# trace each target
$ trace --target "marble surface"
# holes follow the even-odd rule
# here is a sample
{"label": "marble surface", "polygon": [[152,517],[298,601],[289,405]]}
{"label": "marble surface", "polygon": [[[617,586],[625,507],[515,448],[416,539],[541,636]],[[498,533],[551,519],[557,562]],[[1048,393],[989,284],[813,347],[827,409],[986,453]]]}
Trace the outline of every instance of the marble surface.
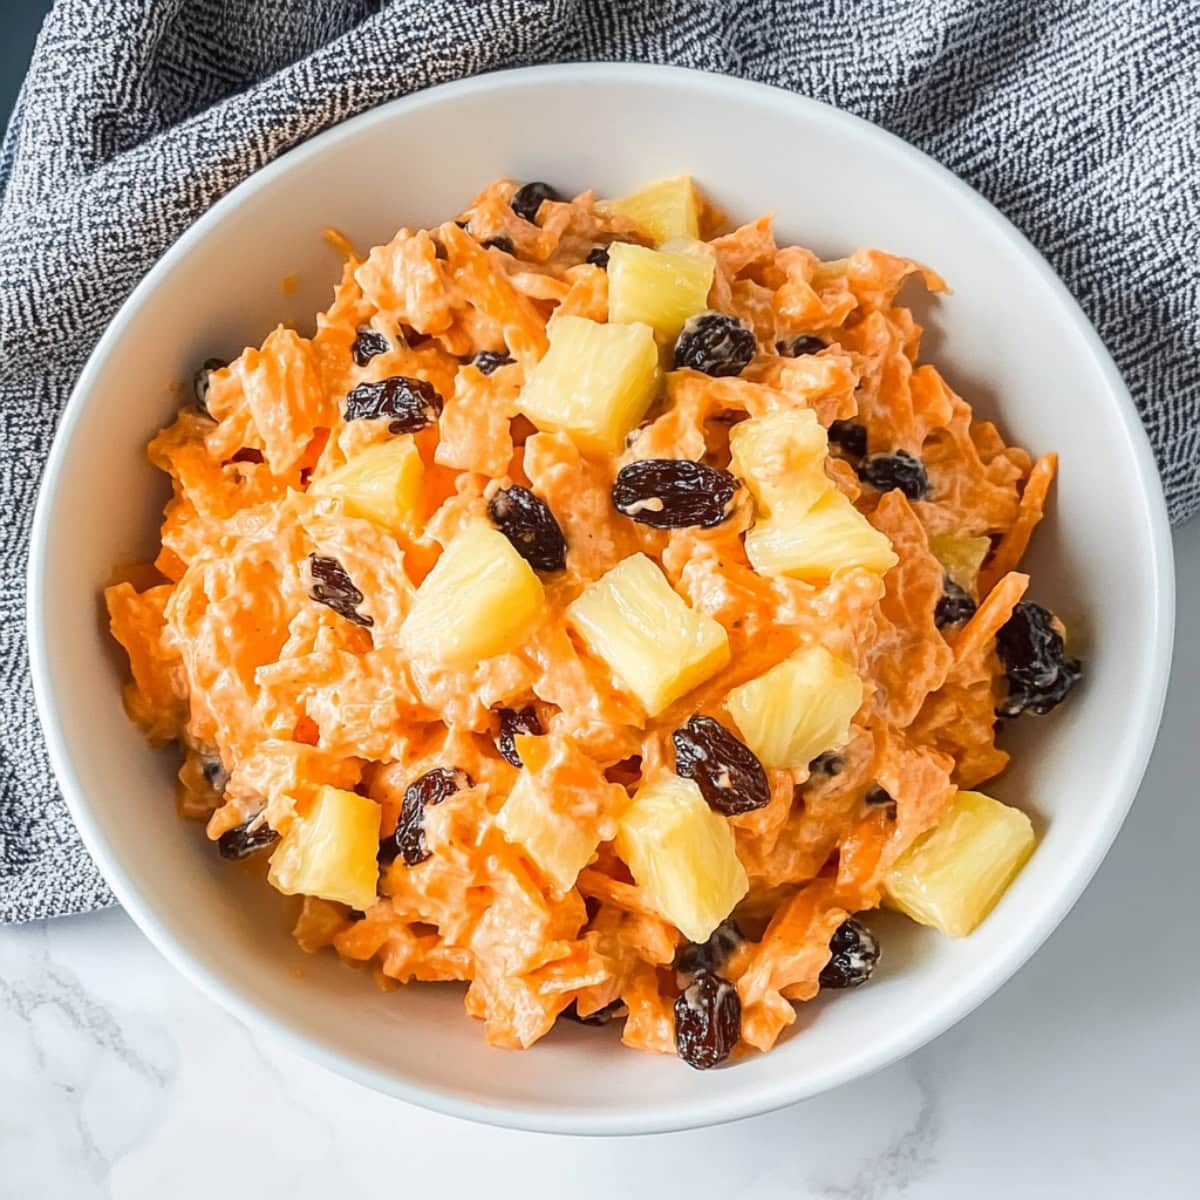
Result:
{"label": "marble surface", "polygon": [[172,1200],[285,1195],[291,1200],[394,1194],[504,1198],[555,1193],[581,1200],[664,1196],[820,1200],[1054,1198],[1186,1200],[1200,1196],[1192,1143],[1200,1115],[1200,944],[1196,937],[1200,811],[1191,756],[1200,728],[1200,520],[1178,533],[1179,634],[1168,712],[1144,787],[1118,842],[1076,909],[1032,961],[988,1003],[940,1039],[901,1064],[802,1105],[718,1129],[637,1139],[593,1140],[504,1132],[435,1116],[368,1092],[251,1035],[171,970],[120,911],[0,930],[0,1199],[168,1197]]}

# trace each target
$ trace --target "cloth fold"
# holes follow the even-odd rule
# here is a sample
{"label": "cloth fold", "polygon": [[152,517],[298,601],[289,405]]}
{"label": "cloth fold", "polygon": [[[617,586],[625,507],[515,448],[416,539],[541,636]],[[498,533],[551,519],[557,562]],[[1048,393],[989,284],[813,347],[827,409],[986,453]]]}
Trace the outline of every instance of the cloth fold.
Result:
{"label": "cloth fold", "polygon": [[85,911],[113,902],[79,840],[54,784],[34,710],[24,632],[26,547],[37,485],[59,413],[91,347],[122,300],[167,247],[213,202],[257,168],[324,128],[389,99],[457,77],[539,62],[613,60],[670,63],[729,73],[792,89],[864,116],[926,151],[987,196],[1025,232],[1066,281],[1101,333],[1130,385],[1157,454],[1174,521],[1200,508],[1200,185],[1200,0],[772,0],[393,0],[103,0],[59,0],[43,29],[0,155],[0,500],[3,514],[0,607],[0,923]]}

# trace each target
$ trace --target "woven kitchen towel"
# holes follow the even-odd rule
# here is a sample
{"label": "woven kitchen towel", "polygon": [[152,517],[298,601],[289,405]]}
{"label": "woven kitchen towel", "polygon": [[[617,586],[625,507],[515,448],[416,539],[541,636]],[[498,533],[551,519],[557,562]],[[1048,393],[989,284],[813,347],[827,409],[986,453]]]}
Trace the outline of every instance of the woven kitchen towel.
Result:
{"label": "woven kitchen towel", "polygon": [[193,219],[249,173],[314,133],[385,100],[462,75],[538,62],[620,59],[681,64],[758,79],[819,98],[875,121],[931,154],[995,202],[1040,248],[1079,298],[1123,369],[1155,445],[1175,521],[1200,508],[1200,246],[1200,0],[735,0],[688,4],[674,0],[397,0],[384,8],[375,0],[59,0],[46,23],[0,157],[0,511],[4,512],[0,641],[0,922],[83,911],[112,902],[57,796],[32,704],[23,629],[26,545],[37,482],[61,406],[95,339],[127,293]]}

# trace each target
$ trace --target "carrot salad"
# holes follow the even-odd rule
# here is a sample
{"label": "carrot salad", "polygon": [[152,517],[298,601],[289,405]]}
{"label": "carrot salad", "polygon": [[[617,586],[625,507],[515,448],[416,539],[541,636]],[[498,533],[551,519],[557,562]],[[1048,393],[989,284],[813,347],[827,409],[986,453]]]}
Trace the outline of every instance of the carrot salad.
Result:
{"label": "carrot salad", "polygon": [[196,400],[149,443],[149,457],[174,483],[153,568],[123,568],[105,594],[113,634],[129,654],[126,708],[151,741],[181,746],[178,805],[228,857],[262,863],[277,890],[298,897],[297,943],[370,966],[380,985],[462,980],[466,1007],[495,1046],[528,1048],[564,1018],[621,1025],[623,1043],[705,1067],[773,1044],[817,991],[862,984],[880,959],[878,941],[855,916],[885,902],[952,936],[968,932],[987,914],[1034,846],[1027,816],[975,790],[1006,767],[996,717],[1048,711],[1080,677],[1056,618],[1028,600],[1020,562],[1046,503],[1057,461],[1010,445],[919,356],[921,329],[896,296],[908,280],[945,292],[931,268],[870,248],[832,262],[776,241],[769,216],[732,230],[686,177],[610,201],[499,179],[445,225],[400,233],[364,255],[331,231],[344,264],[329,307],[304,331],[282,325],[228,364],[210,360],[196,376]]}

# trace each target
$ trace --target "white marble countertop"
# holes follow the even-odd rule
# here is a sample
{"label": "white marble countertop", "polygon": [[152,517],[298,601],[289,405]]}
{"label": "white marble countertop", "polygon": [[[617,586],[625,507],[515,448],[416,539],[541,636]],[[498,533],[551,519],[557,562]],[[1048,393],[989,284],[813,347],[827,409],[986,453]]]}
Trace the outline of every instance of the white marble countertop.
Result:
{"label": "white marble countertop", "polygon": [[929,1200],[1145,1197],[1149,1200],[1194,1200],[1200,1193],[1193,1142],[1200,1119],[1200,905],[1200,807],[1192,755],[1200,728],[1200,526],[1199,520],[1178,533],[1179,627],[1173,682],[1159,743],[1138,801],[1114,849],[1075,910],[1033,960],[981,1009],[927,1048],[886,1071],[788,1110],[716,1129],[638,1139],[594,1140],[515,1133],[467,1125],[372,1094],[253,1036],[171,970],[119,911],[0,930],[0,1198],[7,1200],[285,1196],[292,1200],[415,1194],[497,1200],[556,1192],[576,1200],[655,1197],[856,1200],[918,1197]]}

